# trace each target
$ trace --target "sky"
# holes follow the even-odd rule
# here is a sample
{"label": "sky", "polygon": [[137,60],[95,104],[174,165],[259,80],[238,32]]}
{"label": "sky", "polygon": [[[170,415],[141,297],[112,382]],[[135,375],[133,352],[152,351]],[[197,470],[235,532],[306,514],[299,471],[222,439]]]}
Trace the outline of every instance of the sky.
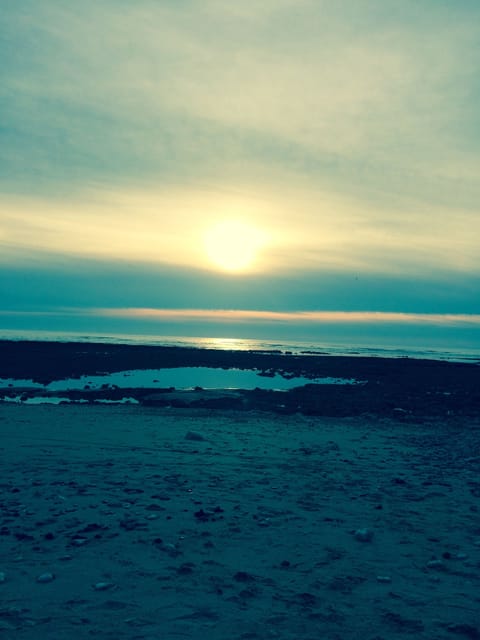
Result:
{"label": "sky", "polygon": [[[338,323],[337,312],[401,323],[442,324],[480,332],[480,74],[480,3],[476,0],[337,0],[267,0],[236,3],[219,0],[83,0],[80,4],[54,0],[3,0],[0,32],[0,329],[74,327],[73,318],[102,318],[102,329],[115,319],[158,323],[198,320],[196,309],[215,313],[201,318],[219,322],[218,312],[252,311],[258,322]],[[237,314],[240,324],[253,319]]]}

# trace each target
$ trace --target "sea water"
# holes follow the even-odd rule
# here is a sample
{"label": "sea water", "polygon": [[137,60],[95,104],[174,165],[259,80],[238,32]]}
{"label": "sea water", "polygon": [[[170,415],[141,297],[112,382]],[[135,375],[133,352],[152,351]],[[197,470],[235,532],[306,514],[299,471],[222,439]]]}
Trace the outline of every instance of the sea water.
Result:
{"label": "sea water", "polygon": [[444,340],[434,344],[424,341],[417,344],[404,340],[387,341],[374,336],[367,338],[346,338],[341,341],[319,340],[262,339],[223,337],[146,335],[138,334],[93,333],[15,330],[0,330],[0,340],[38,340],[68,342],[97,342],[109,344],[121,344],[163,346],[171,346],[239,351],[271,351],[288,352],[298,355],[327,355],[361,357],[381,357],[429,359],[457,362],[471,362],[480,363],[480,346],[475,342],[468,344],[457,344],[452,340]]}

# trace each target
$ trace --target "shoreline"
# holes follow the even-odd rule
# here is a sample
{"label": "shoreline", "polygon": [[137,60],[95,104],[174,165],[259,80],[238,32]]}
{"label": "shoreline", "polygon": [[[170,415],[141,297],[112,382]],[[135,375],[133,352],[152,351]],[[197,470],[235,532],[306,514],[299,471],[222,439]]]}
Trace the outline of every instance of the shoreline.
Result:
{"label": "shoreline", "polygon": [[438,342],[414,342],[398,338],[387,341],[383,339],[376,341],[373,335],[368,341],[353,335],[349,340],[313,338],[299,339],[284,337],[243,337],[171,335],[116,333],[91,333],[87,335],[83,332],[29,331],[0,330],[0,342],[7,341],[47,342],[132,345],[209,349],[224,351],[237,351],[291,353],[297,355],[314,355],[366,357],[430,359],[441,361],[475,363],[480,364],[480,346],[476,340],[459,342],[452,338]]}
{"label": "shoreline", "polygon": [[[402,358],[385,358],[350,356],[300,355],[279,352],[229,351],[211,349],[94,343],[82,343],[26,341],[0,341],[0,378],[29,379],[45,385],[55,380],[141,369],[171,369],[179,367],[201,367],[254,370],[264,377],[273,377],[276,373],[285,377],[300,376],[311,379],[317,377],[352,378],[363,383],[354,385],[308,384],[286,391],[264,390],[235,390],[203,389],[200,379],[198,386],[187,391],[173,388],[118,388],[106,384],[100,389],[69,390],[60,394],[69,402],[117,402],[127,398],[146,406],[207,409],[265,410],[277,413],[334,416],[380,415],[408,420],[431,416],[478,416],[480,412],[480,366],[476,364]],[[19,396],[25,400],[60,395],[46,390],[18,389],[14,386],[0,390],[0,398]]]}

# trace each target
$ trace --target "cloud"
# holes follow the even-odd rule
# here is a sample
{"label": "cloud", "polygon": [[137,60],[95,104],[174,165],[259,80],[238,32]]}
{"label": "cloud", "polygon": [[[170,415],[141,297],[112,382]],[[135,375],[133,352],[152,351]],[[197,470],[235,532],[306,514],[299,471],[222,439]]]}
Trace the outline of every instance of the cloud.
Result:
{"label": "cloud", "polygon": [[460,209],[399,208],[396,216],[386,216],[382,208],[367,207],[353,200],[313,188],[306,191],[298,187],[266,184],[246,191],[197,185],[174,185],[161,189],[90,189],[74,198],[4,197],[0,204],[0,222],[4,231],[0,238],[4,258],[22,263],[33,251],[48,256],[75,256],[86,259],[120,260],[191,268],[197,270],[212,270],[216,267],[208,258],[204,238],[214,226],[223,220],[239,219],[263,233],[265,242],[251,271],[258,274],[316,272],[320,274],[332,271],[356,273],[412,274],[421,271],[424,276],[449,269],[463,274],[480,270],[480,258],[476,240],[480,233],[480,218]]}
{"label": "cloud", "polygon": [[373,311],[394,313],[463,314],[480,314],[480,277],[448,273],[424,276],[418,275],[366,274],[355,276],[348,272],[326,271],[321,274],[303,271],[262,275],[250,275],[233,278],[212,272],[126,261],[104,261],[57,257],[53,262],[32,253],[30,262],[21,264],[3,263],[0,284],[0,309],[14,311],[47,311],[63,308],[123,308],[239,310],[251,309],[264,312],[321,311]]}
{"label": "cloud", "polygon": [[[2,61],[0,162],[2,166],[0,209],[0,250],[3,264],[24,266],[29,259],[60,264],[69,254],[82,270],[94,259],[110,264],[128,262],[136,273],[145,261],[163,274],[170,269],[191,269],[191,282],[211,282],[200,241],[207,226],[224,217],[242,217],[262,227],[271,236],[256,272],[263,286],[273,275],[276,300],[294,304],[277,283],[304,279],[297,304],[310,306],[319,297],[313,279],[330,286],[334,276],[369,279],[363,298],[388,307],[395,292],[383,284],[397,282],[398,300],[410,307],[413,298],[404,291],[414,276],[427,301],[447,305],[438,283],[444,282],[454,308],[458,303],[452,282],[460,283],[461,296],[475,298],[480,259],[476,239],[480,235],[477,106],[480,98],[476,64],[480,4],[466,0],[453,6],[435,0],[335,3],[319,0],[271,0],[237,3],[214,0],[174,2],[91,0],[76,4],[53,0],[28,0],[3,7],[0,40]],[[211,295],[216,305],[227,299],[248,308],[248,296],[237,280]],[[350,290],[353,306],[359,299],[353,288],[341,287],[338,295],[328,289],[327,300],[340,300]]]}
{"label": "cloud", "polygon": [[[374,312],[364,311],[359,312],[331,311],[310,311],[280,312],[251,310],[169,309],[129,308],[111,309],[89,309],[87,313],[96,316],[132,318],[148,318],[153,319],[183,321],[208,320],[212,322],[269,322],[284,323],[293,322],[297,324],[329,324],[336,323],[357,324],[361,323],[378,324],[409,324],[459,326],[480,326],[480,314],[431,314]],[[74,313],[82,312],[75,309]]]}
{"label": "cloud", "polygon": [[314,154],[349,171],[349,162],[360,168],[365,161],[388,180],[387,164],[391,173],[421,172],[424,179],[433,173],[457,178],[459,162],[468,162],[469,127],[475,125],[475,109],[470,105],[476,70],[471,53],[478,39],[472,12],[449,12],[430,1],[420,8],[413,3],[403,3],[403,11],[379,10],[377,2],[360,2],[348,7],[322,2],[287,2],[236,6],[211,0],[204,2],[123,4],[87,1],[80,7],[49,0],[10,8],[6,15],[5,80],[6,114],[16,146],[30,138],[36,152],[47,154],[55,164],[55,153],[67,154],[71,172],[83,172],[86,166],[102,174],[102,165],[108,173],[144,171],[179,172],[203,154],[203,166],[221,166],[225,153],[230,161],[237,154],[259,160],[266,154],[280,166],[290,165],[297,153]]}

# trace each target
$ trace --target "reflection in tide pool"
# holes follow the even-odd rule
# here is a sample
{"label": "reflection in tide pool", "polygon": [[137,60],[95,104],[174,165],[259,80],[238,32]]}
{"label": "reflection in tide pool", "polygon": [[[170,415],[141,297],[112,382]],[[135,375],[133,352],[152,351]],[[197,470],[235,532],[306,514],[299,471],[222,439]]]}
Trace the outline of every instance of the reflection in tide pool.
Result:
{"label": "reflection in tide pool", "polygon": [[278,374],[272,377],[260,376],[256,371],[235,369],[223,369],[203,367],[181,367],[172,369],[150,370],[136,370],[119,372],[98,376],[84,376],[78,379],[61,380],[50,383],[46,388],[50,391],[58,391],[70,389],[83,389],[87,386],[94,390],[104,385],[114,385],[120,388],[162,388],[191,389],[197,386],[207,389],[268,389],[285,390],[311,383],[322,384],[357,384],[356,379],[326,378],[309,379],[302,377],[287,379]]}

